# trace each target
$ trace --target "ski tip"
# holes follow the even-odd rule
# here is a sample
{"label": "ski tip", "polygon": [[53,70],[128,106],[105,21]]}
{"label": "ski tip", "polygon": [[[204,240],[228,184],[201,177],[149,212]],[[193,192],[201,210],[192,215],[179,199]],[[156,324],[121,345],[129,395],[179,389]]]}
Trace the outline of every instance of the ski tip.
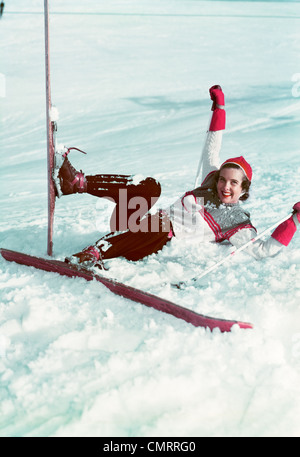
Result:
{"label": "ski tip", "polygon": [[236,326],[243,330],[251,330],[255,327],[250,323],[235,321],[231,321],[220,319],[221,320],[216,320],[210,327],[211,331],[217,328],[222,332],[220,333],[228,332],[232,332],[233,328]]}
{"label": "ski tip", "polygon": [[254,327],[254,325],[250,323],[241,322],[237,322],[237,323],[241,329],[253,329]]}

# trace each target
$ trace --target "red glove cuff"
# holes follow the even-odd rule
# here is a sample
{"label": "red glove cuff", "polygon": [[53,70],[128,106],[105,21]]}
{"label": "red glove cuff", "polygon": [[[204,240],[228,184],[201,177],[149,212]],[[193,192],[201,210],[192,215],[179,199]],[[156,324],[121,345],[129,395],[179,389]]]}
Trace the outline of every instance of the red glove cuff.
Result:
{"label": "red glove cuff", "polygon": [[285,246],[288,246],[297,230],[297,228],[292,215],[290,218],[278,226],[275,230],[272,235],[272,237]]}
{"label": "red glove cuff", "polygon": [[226,113],[224,109],[222,109],[216,108],[213,112],[213,113],[209,129],[209,131],[212,131],[225,130],[226,120]]}

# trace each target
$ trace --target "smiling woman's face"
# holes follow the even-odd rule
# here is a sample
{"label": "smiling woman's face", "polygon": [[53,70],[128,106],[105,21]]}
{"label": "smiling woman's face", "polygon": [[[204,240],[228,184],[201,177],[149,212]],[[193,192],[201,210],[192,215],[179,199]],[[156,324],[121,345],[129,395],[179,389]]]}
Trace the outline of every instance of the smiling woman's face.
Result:
{"label": "smiling woman's face", "polygon": [[243,192],[242,185],[243,181],[245,178],[243,171],[241,169],[231,168],[223,168],[220,172],[219,179],[217,185],[217,190],[218,196],[222,203],[229,203],[233,204],[238,202],[240,197]]}

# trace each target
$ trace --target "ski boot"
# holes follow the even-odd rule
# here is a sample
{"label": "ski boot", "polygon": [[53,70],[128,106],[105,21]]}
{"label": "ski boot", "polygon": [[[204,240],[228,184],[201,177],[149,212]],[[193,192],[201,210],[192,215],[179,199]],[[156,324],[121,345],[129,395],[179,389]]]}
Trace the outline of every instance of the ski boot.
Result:
{"label": "ski boot", "polygon": [[102,270],[107,270],[107,268],[105,268],[101,253],[98,249],[93,246],[89,246],[82,251],[78,253],[72,255],[72,256],[65,258],[65,262],[77,265],[80,265],[88,268],[95,267],[96,267]]}
{"label": "ski boot", "polygon": [[73,147],[71,148],[62,147],[64,148],[55,152],[55,166],[53,172],[53,180],[55,184],[56,195],[59,199],[63,195],[68,195],[76,193],[83,193],[87,191],[87,182],[85,176],[82,171],[77,171],[71,164],[67,156],[73,148],[74,149],[86,154],[85,152]]}

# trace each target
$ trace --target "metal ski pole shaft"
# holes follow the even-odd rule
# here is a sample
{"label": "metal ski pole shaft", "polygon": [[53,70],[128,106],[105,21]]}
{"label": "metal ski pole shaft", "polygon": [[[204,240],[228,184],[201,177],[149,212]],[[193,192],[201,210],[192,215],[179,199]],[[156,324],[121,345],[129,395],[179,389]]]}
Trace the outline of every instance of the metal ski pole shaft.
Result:
{"label": "metal ski pole shaft", "polygon": [[182,285],[187,285],[191,282],[196,282],[218,268],[219,266],[223,264],[230,259],[236,254],[244,250],[249,246],[256,242],[256,241],[260,239],[266,234],[291,217],[291,213],[287,216],[286,216],[279,221],[275,224],[265,230],[254,238],[250,240],[242,246],[234,250],[227,256],[207,269],[199,275],[190,279],[187,281],[180,283]]}

